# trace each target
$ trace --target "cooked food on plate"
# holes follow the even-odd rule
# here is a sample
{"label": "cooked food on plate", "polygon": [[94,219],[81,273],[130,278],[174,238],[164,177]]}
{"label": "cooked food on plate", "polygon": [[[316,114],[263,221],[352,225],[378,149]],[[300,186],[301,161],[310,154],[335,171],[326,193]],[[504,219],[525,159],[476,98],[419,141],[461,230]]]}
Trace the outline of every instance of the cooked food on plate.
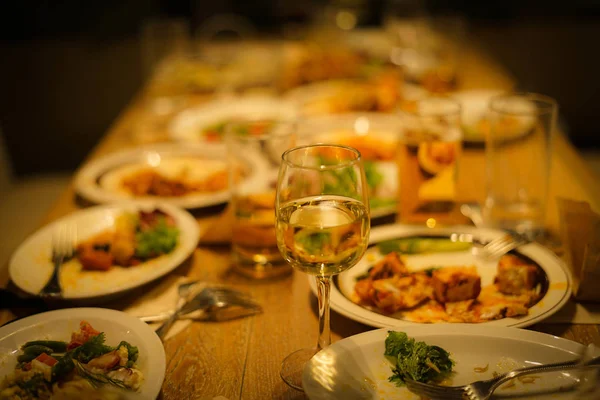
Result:
{"label": "cooked food on plate", "polygon": [[[346,113],[360,111],[389,112],[394,111],[401,99],[401,78],[397,72],[384,72],[369,78],[328,82],[299,90],[295,93],[304,93],[304,96],[298,96],[302,112],[307,115],[316,115]],[[296,96],[292,95],[292,100]]]}
{"label": "cooked food on plate", "polygon": [[403,332],[389,331],[385,341],[385,348],[384,355],[393,365],[392,369],[393,375],[389,377],[389,381],[393,382],[398,386],[403,386],[407,378],[418,382],[429,383],[440,383],[451,375],[454,362],[447,351],[440,347],[410,338]]}
{"label": "cooked food on plate", "polygon": [[103,188],[130,196],[140,197],[144,196],[167,197],[179,197],[198,194],[209,194],[226,190],[228,185],[227,166],[224,161],[194,158],[175,158],[161,160],[157,167],[146,164],[139,164],[126,166],[107,172],[100,180],[100,184]]}
{"label": "cooked food on plate", "polygon": [[155,209],[149,212],[141,210],[136,213],[124,213],[117,217],[113,228],[102,232],[84,241],[77,246],[76,256],[84,270],[92,270],[107,271],[114,266],[129,267],[171,252],[177,245],[179,237],[179,231],[172,216],[159,209]]}
{"label": "cooked food on plate", "polygon": [[428,269],[413,270],[406,262],[403,253],[412,254],[421,250],[430,251],[463,251],[465,243],[457,242],[452,243],[447,239],[419,238],[410,238],[382,243],[379,248],[380,252],[386,255],[371,266],[366,274],[358,276],[354,288],[354,301],[366,307],[410,321],[426,323],[442,322],[475,323],[520,316],[528,314],[528,309],[540,299],[541,269],[529,261],[516,255],[508,254],[501,257],[493,283],[483,287],[476,267],[472,265],[432,266]]}
{"label": "cooked food on plate", "polygon": [[3,379],[0,385],[0,400],[65,399],[118,399],[120,390],[138,391],[143,383],[144,377],[136,363],[138,359],[138,348],[123,340],[115,346],[105,344],[105,334],[96,330],[86,321],[81,321],[79,330],[72,333],[70,341],[62,341],[42,339],[28,342],[21,346],[14,371]]}
{"label": "cooked food on plate", "polygon": [[308,45],[295,47],[291,52],[284,69],[281,85],[284,90],[315,82],[337,79],[368,77],[389,65],[363,52],[348,48],[338,47],[321,48],[317,46]]}
{"label": "cooked food on plate", "polygon": [[245,127],[243,123],[245,120],[236,120],[234,117],[226,120],[220,121],[201,128],[200,135],[206,140],[212,142],[219,142],[223,141],[226,127],[229,123],[235,123],[238,130],[236,133],[240,135],[259,136],[268,131],[278,121],[269,119],[257,120],[251,120]]}
{"label": "cooked food on plate", "polygon": [[[387,162],[382,162],[365,157],[363,162],[369,193],[370,208],[375,209],[394,205],[396,201],[396,187],[395,182],[390,182],[390,178],[395,178],[394,174],[396,170],[395,164]],[[331,193],[346,193],[351,194],[355,171],[350,168],[340,171],[328,171],[330,178],[327,184],[326,190]],[[324,153],[320,157],[319,161],[322,165],[326,165],[335,161],[335,154],[328,154]],[[377,152],[382,156],[387,155],[385,151]],[[373,152],[373,157],[378,157]]]}
{"label": "cooked food on plate", "polygon": [[[322,135],[324,140],[330,141],[335,143],[352,147],[360,151],[363,160],[376,161],[395,161],[397,143],[396,132],[378,131],[370,131],[366,134],[357,134],[357,132],[340,130]],[[368,125],[368,120],[364,120],[366,121]]]}

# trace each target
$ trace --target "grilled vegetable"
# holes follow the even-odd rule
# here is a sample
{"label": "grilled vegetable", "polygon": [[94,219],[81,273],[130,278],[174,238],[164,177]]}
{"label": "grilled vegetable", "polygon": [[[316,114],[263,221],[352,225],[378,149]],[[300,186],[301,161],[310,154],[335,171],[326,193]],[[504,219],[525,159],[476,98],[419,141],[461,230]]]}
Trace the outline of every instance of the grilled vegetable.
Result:
{"label": "grilled vegetable", "polygon": [[415,254],[433,252],[447,252],[462,251],[470,249],[473,243],[467,242],[453,241],[449,239],[441,238],[425,238],[415,237],[413,238],[408,238],[396,239],[382,242],[378,244],[379,251],[383,254],[387,254],[395,251],[407,254]]}
{"label": "grilled vegetable", "polygon": [[31,341],[24,344],[21,348],[25,353],[25,349],[32,346],[44,346],[52,349],[52,351],[58,353],[64,353],[67,349],[67,343],[63,341],[43,340],[39,340],[35,341]]}

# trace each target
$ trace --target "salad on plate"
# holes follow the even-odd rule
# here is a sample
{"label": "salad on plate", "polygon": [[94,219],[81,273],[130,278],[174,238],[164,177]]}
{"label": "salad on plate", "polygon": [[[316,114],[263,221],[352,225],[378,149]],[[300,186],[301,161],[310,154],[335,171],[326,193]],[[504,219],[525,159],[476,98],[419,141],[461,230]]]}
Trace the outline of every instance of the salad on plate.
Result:
{"label": "salad on plate", "polygon": [[87,321],[80,321],[79,330],[72,333],[69,341],[62,341],[41,339],[26,342],[20,348],[15,369],[0,382],[0,400],[66,399],[85,399],[89,400],[120,399],[123,391],[139,391],[144,381],[144,376],[136,364],[139,354],[138,347],[124,340],[115,345],[105,344],[105,333],[95,330]]}

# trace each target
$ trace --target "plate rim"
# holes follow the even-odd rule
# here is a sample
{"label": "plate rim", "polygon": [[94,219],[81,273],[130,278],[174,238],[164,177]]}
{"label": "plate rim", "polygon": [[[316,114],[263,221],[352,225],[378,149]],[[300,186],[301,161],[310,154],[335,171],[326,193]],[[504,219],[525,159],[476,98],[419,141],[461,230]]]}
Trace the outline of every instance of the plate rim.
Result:
{"label": "plate rim", "polygon": [[152,356],[152,362],[148,362],[149,370],[156,370],[161,379],[152,381],[144,379],[145,385],[149,385],[151,389],[148,394],[152,395],[156,399],[160,393],[165,378],[166,370],[166,355],[163,344],[155,333],[148,325],[137,318],[122,311],[110,309],[94,307],[78,307],[48,311],[31,315],[27,317],[10,322],[0,327],[0,338],[4,339],[19,333],[29,328],[33,328],[40,323],[50,322],[54,319],[60,318],[64,315],[70,319],[77,319],[81,318],[86,320],[96,318],[103,318],[111,320],[120,320],[124,326],[137,333],[143,340],[148,342],[148,350]]}
{"label": "plate rim", "polygon": [[[583,344],[551,334],[512,327],[475,324],[423,324],[410,326],[398,327],[410,337],[419,340],[426,340],[430,337],[439,336],[476,336],[484,338],[494,338],[520,341],[526,343],[535,343],[545,347],[550,347],[577,354],[584,346]],[[321,351],[326,352],[336,352],[341,347],[348,343],[354,343],[359,347],[371,344],[372,342],[384,340],[389,328],[380,328],[349,336],[337,341]],[[312,383],[311,364],[315,362],[315,357],[308,362],[303,370],[302,377],[303,386],[312,389],[314,385],[306,383]],[[317,395],[322,392],[306,392],[307,396]],[[596,349],[596,353],[600,353],[600,349]]]}
{"label": "plate rim", "polygon": [[[222,161],[226,156],[224,148],[213,144],[188,143],[184,146],[180,143],[162,143],[131,148],[105,155],[85,163],[83,167],[76,172],[73,182],[75,192],[87,200],[97,205],[128,201],[159,201],[187,209],[199,209],[227,203],[231,196],[229,188],[212,194],[200,194],[188,196],[165,198],[150,196],[131,197],[108,191],[99,185],[98,179],[111,168],[132,164],[131,160],[138,160],[146,156],[150,153],[155,153],[177,157],[194,156]],[[260,166],[253,160],[247,159],[252,171],[247,179],[254,179],[260,172]]]}
{"label": "plate rim", "polygon": [[[557,312],[568,302],[572,291],[572,277],[563,261],[548,249],[536,243],[531,243],[523,246],[531,251],[540,252],[545,256],[552,258],[556,265],[564,275],[567,284],[560,299],[551,308],[536,316],[521,319],[505,318],[473,324],[467,323],[451,323],[443,322],[433,323],[437,326],[467,326],[471,325],[516,328],[524,328],[540,322]],[[402,320],[373,312],[351,301],[338,289],[336,285],[332,285],[330,295],[330,308],[347,318],[377,328],[405,328],[411,326],[423,326],[428,324]],[[372,228],[369,240],[369,246],[386,239],[386,235],[392,236],[397,235],[397,231],[408,230],[408,231],[433,233],[458,232],[491,238],[503,235],[504,231],[488,228],[479,228],[463,225],[446,226],[441,228],[428,228],[415,225],[387,224]],[[309,274],[308,278],[310,289],[315,296],[317,295],[317,288],[315,280]],[[347,305],[360,308],[360,314],[346,308]],[[372,314],[375,318],[359,315],[364,313]],[[523,253],[527,256],[531,255]]]}
{"label": "plate rim", "polygon": [[63,300],[95,300],[124,293],[154,281],[168,274],[178,267],[193,254],[198,245],[201,233],[201,229],[196,220],[190,213],[183,209],[166,203],[153,201],[127,201],[103,205],[100,205],[78,210],[67,214],[41,227],[27,237],[12,254],[9,260],[8,267],[9,277],[14,284],[26,293],[37,296],[38,294],[22,286],[13,278],[18,260],[22,253],[37,240],[46,235],[63,222],[76,220],[88,214],[99,213],[110,210],[125,210],[129,207],[138,209],[145,208],[162,208],[169,214],[182,221],[189,229],[179,234],[186,236],[186,242],[179,245],[184,246],[178,256],[171,261],[171,265],[158,273],[144,275],[141,279],[118,288],[112,287],[108,290],[94,294],[70,296],[64,296]]}
{"label": "plate rim", "polygon": [[217,147],[226,148],[225,142],[219,142],[215,143],[204,140],[200,137],[193,137],[186,133],[184,127],[191,124],[197,125],[197,120],[202,118],[200,116],[208,116],[216,110],[223,110],[225,114],[231,116],[249,113],[248,111],[244,112],[236,111],[236,106],[264,106],[265,114],[274,115],[282,115],[285,120],[293,120],[297,118],[298,112],[296,105],[292,102],[284,98],[262,94],[260,95],[252,95],[228,97],[213,100],[184,110],[180,112],[172,119],[168,125],[167,130],[168,137],[173,140],[180,143],[210,144]]}

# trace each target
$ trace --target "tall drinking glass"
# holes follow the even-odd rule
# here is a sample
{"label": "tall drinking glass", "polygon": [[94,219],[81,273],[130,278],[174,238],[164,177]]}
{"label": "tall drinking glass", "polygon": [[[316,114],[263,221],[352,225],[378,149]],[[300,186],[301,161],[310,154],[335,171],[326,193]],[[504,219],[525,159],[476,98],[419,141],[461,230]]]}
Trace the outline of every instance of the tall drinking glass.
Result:
{"label": "tall drinking glass", "polygon": [[[269,279],[283,276],[293,271],[282,257],[277,245],[275,217],[275,204],[277,180],[280,166],[281,153],[295,146],[296,134],[294,121],[273,121],[256,118],[229,122],[225,128],[225,136],[228,152],[230,188],[232,196],[230,201],[234,217],[232,225],[232,243],[233,269],[244,276],[257,279]],[[245,164],[252,165],[253,173],[248,179],[239,179],[240,166]]]}
{"label": "tall drinking glass", "polygon": [[516,232],[527,236],[532,239],[542,232],[546,213],[551,157],[551,141],[556,122],[557,104],[555,100],[546,96],[530,93],[515,93],[496,96],[490,100],[489,110],[490,128],[486,142],[486,198],[483,212],[484,222],[488,225]]}
{"label": "tall drinking glass", "polygon": [[461,125],[461,106],[456,100],[443,96],[432,96],[416,101],[414,110],[402,112],[405,127],[398,146],[398,168],[399,184],[398,221],[402,223],[417,224],[426,224],[429,228],[440,224],[450,224],[458,222],[458,209],[456,205],[457,189],[457,174],[461,153],[462,130]]}
{"label": "tall drinking glass", "polygon": [[304,365],[316,353],[329,345],[331,341],[329,311],[330,282],[333,276],[355,265],[361,258],[367,247],[370,228],[368,189],[361,155],[356,149],[339,145],[317,144],[294,148],[283,153],[277,187],[276,206],[277,244],[283,256],[295,269],[315,276],[318,290],[319,320],[319,335],[316,348],[298,350],[285,358],[282,365],[281,377],[288,385],[302,391],[301,378]]}

